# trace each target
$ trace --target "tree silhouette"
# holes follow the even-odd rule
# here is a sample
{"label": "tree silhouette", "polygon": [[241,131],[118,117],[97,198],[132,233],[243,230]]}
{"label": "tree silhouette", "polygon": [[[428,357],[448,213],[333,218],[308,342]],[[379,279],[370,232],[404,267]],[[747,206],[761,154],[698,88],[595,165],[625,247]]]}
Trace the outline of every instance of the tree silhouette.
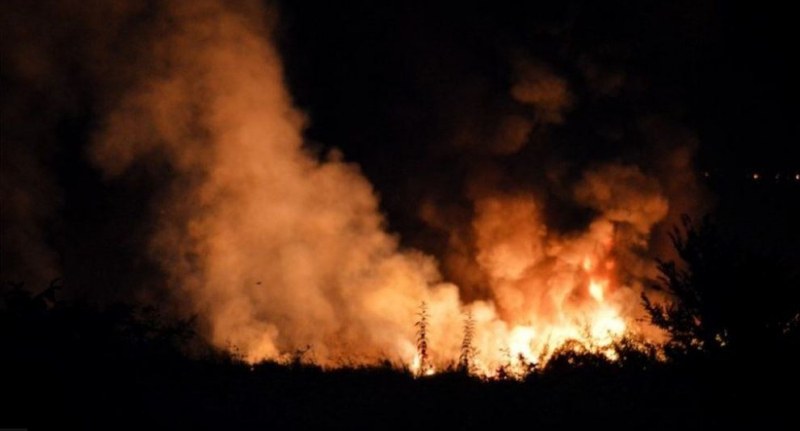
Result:
{"label": "tree silhouette", "polygon": [[668,346],[674,352],[685,352],[691,349],[712,351],[725,347],[750,351],[788,331],[796,333],[796,325],[791,324],[800,311],[797,271],[779,254],[768,249],[754,249],[738,243],[734,234],[725,232],[715,223],[706,217],[700,225],[695,225],[690,218],[684,216],[681,228],[676,227],[670,235],[680,261],[658,261],[660,276],[653,287],[667,295],[668,302],[657,302],[644,293],[641,298],[654,324],[670,333],[672,339]]}

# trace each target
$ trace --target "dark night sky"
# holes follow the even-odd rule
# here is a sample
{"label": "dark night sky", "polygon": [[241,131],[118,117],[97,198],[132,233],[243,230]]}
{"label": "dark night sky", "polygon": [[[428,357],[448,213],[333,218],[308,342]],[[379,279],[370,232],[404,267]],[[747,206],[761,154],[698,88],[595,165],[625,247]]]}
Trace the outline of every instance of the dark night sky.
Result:
{"label": "dark night sky", "polygon": [[[311,121],[306,134],[310,149],[342,148],[347,160],[357,162],[378,192],[391,229],[411,244],[435,254],[442,241],[419,220],[419,205],[426,199],[462,205],[465,180],[486,158],[492,158],[515,182],[536,184],[543,179],[538,166],[567,161],[578,169],[596,162],[652,160],[658,138],[669,141],[674,130],[696,137],[698,168],[720,176],[742,178],[750,172],[800,172],[800,160],[789,155],[798,144],[798,67],[794,59],[794,15],[787,6],[708,1],[639,1],[491,2],[460,4],[456,7],[428,2],[314,2],[298,0],[279,3],[280,18],[276,32],[292,96]],[[140,252],[151,228],[146,211],[155,186],[150,172],[107,183],[85,158],[85,148],[97,121],[98,105],[92,85],[67,61],[59,88],[70,88],[62,94],[48,92],[47,87],[26,89],[5,66],[2,75],[4,104],[18,94],[41,94],[41,106],[69,98],[62,111],[39,111],[25,121],[54,124],[56,146],[43,160],[53,169],[63,194],[52,205],[64,204],[56,218],[46,220],[45,239],[57,248],[66,273],[88,285],[139,284],[153,269]],[[519,60],[539,62],[567,81],[575,100],[561,124],[536,129],[527,148],[512,157],[490,157],[481,142],[489,141],[500,119],[522,109],[509,95]],[[65,44],[57,54],[67,59],[80,56],[82,40]],[[46,8],[18,7],[16,13],[40,14],[47,23]],[[643,119],[654,119],[665,129],[641,127]],[[14,136],[18,125],[3,124],[4,136]],[[36,31],[44,36],[57,31],[44,24]],[[466,146],[456,143],[465,132],[472,141]],[[69,22],[55,20],[52,28],[71,27]],[[119,273],[131,274],[120,281]]]}
{"label": "dark night sky", "polygon": [[[793,60],[792,15],[784,8],[758,7],[736,2],[693,1],[523,2],[468,4],[452,7],[407,1],[392,7],[372,2],[321,5],[300,1],[287,3],[282,9],[281,38],[289,82],[297,103],[311,115],[310,140],[342,148],[349,159],[359,162],[382,196],[382,202],[397,229],[416,231],[414,201],[439,186],[444,196],[456,194],[467,157],[448,146],[455,131],[467,124],[495,122],[494,108],[505,109],[503,100],[513,79],[511,63],[520,55],[546,62],[568,80],[578,99],[562,127],[556,127],[557,157],[580,161],[613,159],[637,153],[648,145],[629,125],[642,116],[655,116],[685,128],[697,137],[699,144],[696,159],[697,168],[730,177],[741,177],[752,171],[791,172],[800,169],[800,161],[788,154],[798,143],[797,66]],[[622,88],[610,97],[597,97],[583,70],[587,58],[600,70],[623,75]],[[595,131],[606,126],[622,130],[622,138],[609,142]],[[538,159],[530,157],[532,168]]]}
{"label": "dark night sky", "polygon": [[291,1],[282,10],[283,45],[291,87],[299,105],[312,115],[311,138],[344,148],[349,157],[372,161],[375,152],[410,157],[442,131],[437,118],[448,119],[450,104],[477,103],[454,94],[471,79],[501,91],[508,87],[511,51],[520,51],[557,65],[563,74],[579,79],[576,63],[584,56],[595,57],[602,66],[620,68],[643,88],[622,96],[611,109],[665,113],[690,126],[701,138],[701,161],[713,167],[791,169],[798,164],[785,154],[798,140],[796,103],[798,66],[793,60],[792,14],[784,8],[757,7],[736,2],[690,1],[666,2],[522,2],[462,5],[457,8],[405,2],[390,8],[373,2],[321,5]]}
{"label": "dark night sky", "polygon": [[[260,428],[371,427],[383,423],[471,428],[513,421],[563,428],[609,423],[658,429],[715,428],[750,422],[764,429],[796,415],[796,395],[800,206],[798,16],[792,3],[703,0],[510,0],[472,2],[257,0],[1,0],[0,11],[0,342],[0,381],[15,395],[6,407],[22,427],[51,420],[68,429],[146,426]],[[507,339],[496,378],[505,381],[518,345],[545,339],[541,359],[554,352],[553,368],[519,351],[519,365],[527,367],[524,383],[466,379],[477,351],[476,323]],[[675,348],[636,330],[635,302],[674,295],[672,320],[648,309],[653,322],[688,342]],[[427,328],[451,338],[465,316],[460,359],[426,377]],[[417,351],[415,366],[389,370],[384,342]],[[291,100],[308,119],[302,138],[278,72],[280,60]],[[535,320],[557,314],[555,331],[538,331]],[[690,214],[700,229],[680,231],[683,214]],[[253,356],[292,362],[249,364]],[[325,369],[304,366],[319,353]],[[369,181],[338,162],[354,163]],[[14,290],[20,285],[37,294],[27,298]],[[489,301],[477,309],[463,307],[478,299]],[[348,369],[327,373],[331,364]]]}

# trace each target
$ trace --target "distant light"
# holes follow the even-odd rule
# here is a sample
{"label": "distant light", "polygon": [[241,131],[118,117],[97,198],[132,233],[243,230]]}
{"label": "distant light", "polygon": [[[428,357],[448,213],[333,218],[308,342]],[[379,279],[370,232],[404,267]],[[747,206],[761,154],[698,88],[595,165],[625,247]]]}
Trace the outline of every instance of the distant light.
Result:
{"label": "distant light", "polygon": [[703,174],[705,178],[709,178],[710,177],[710,173],[707,171],[706,170]]}
{"label": "distant light", "polygon": [[799,181],[800,181],[800,174],[796,174],[795,177],[796,180]]}
{"label": "distant light", "polygon": [[753,173],[752,177],[754,181],[755,180],[758,180],[760,177],[758,173]]}

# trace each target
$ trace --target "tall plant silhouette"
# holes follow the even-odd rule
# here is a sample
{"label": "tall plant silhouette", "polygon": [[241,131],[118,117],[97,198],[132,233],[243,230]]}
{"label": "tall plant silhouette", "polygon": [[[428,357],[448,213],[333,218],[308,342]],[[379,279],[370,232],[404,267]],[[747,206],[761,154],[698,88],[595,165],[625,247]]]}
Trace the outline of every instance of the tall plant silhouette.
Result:
{"label": "tall plant silhouette", "polygon": [[429,317],[427,304],[423,301],[420,306],[417,314],[418,318],[415,324],[417,329],[416,336],[416,342],[419,365],[417,370],[418,374],[423,375],[430,369],[430,365],[428,351],[429,342],[428,341],[428,329]]}
{"label": "tall plant silhouette", "polygon": [[461,371],[468,372],[472,370],[473,364],[473,359],[476,353],[476,349],[473,345],[473,341],[475,328],[475,322],[471,311],[467,311],[464,319],[463,336],[461,346],[458,366]]}

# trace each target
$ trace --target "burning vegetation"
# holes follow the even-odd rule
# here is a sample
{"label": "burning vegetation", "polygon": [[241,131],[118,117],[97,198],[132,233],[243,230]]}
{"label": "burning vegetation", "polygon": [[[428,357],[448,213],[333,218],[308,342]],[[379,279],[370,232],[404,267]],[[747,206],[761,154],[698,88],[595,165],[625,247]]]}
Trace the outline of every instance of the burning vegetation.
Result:
{"label": "burning vegetation", "polygon": [[[374,364],[385,358],[429,375],[460,357],[463,315],[471,315],[471,371],[488,377],[504,365],[517,370],[546,361],[550,353],[568,342],[613,355],[612,342],[626,336],[658,341],[658,331],[643,322],[644,312],[639,300],[645,279],[655,271],[650,241],[654,227],[668,219],[671,203],[660,180],[634,164],[611,162],[585,169],[574,181],[556,180],[566,189],[561,199],[591,215],[581,226],[567,231],[550,228],[544,218],[548,200],[539,198],[540,188],[503,185],[510,180],[499,175],[477,175],[467,183],[471,219],[462,225],[453,224],[433,206],[427,216],[431,223],[438,223],[469,251],[445,251],[445,257],[458,252],[481,281],[467,301],[464,287],[444,281],[434,256],[399,246],[396,236],[388,232],[374,190],[358,168],[334,149],[320,160],[303,146],[304,115],[295,108],[285,87],[281,62],[261,13],[251,13],[212,0],[191,3],[167,2],[157,20],[170,25],[145,45],[142,70],[113,100],[94,138],[91,159],[110,178],[119,177],[157,156],[175,176],[164,189],[165,199],[156,206],[155,231],[150,242],[151,255],[160,263],[184,311],[198,315],[215,345],[236,347],[249,362],[283,358],[308,345],[314,362],[330,367],[340,363]],[[510,95],[530,111],[510,124],[523,130],[498,136],[503,155],[512,155],[526,144],[532,125],[559,125],[573,102],[567,82],[542,64],[522,63]],[[414,334],[413,318],[420,303],[425,305]],[[447,272],[457,279],[466,278],[451,267]]]}
{"label": "burning vegetation", "polygon": [[[136,2],[107,11],[124,26],[140,14],[151,13],[147,27],[132,23],[134,61],[113,57],[105,45],[85,47],[92,56],[112,56],[111,72],[88,69],[105,101],[88,155],[110,182],[156,164],[170,173],[153,205],[148,253],[165,274],[165,283],[180,313],[197,315],[206,336],[217,346],[234,346],[250,362],[282,359],[309,345],[312,360],[327,367],[342,363],[374,364],[385,359],[429,374],[461,359],[473,373],[489,376],[505,365],[518,370],[546,361],[551,352],[570,342],[613,356],[612,344],[623,337],[640,337],[657,343],[659,331],[644,322],[640,299],[645,280],[655,274],[653,230],[687,207],[672,204],[664,172],[647,171],[633,163],[612,161],[570,171],[551,165],[530,166],[551,178],[544,186],[517,183],[490,164],[481,166],[465,180],[465,213],[451,220],[446,207],[430,201],[420,210],[423,222],[449,237],[450,246],[438,257],[400,245],[398,237],[389,232],[374,189],[359,169],[335,148],[320,157],[303,145],[307,116],[294,107],[285,84],[280,56],[270,37],[275,14],[254,2],[227,3],[207,0],[195,2],[166,2],[149,13]],[[576,103],[568,81],[543,62],[522,58],[515,67],[515,83],[505,91],[519,112],[499,119],[498,132],[471,146],[485,145],[496,157],[513,157],[535,140],[534,131],[565,126],[565,116]],[[571,229],[551,228],[551,201],[589,214]],[[90,28],[97,24],[95,12],[77,16]],[[557,201],[543,193],[552,185],[562,188]],[[113,41],[126,45],[129,39],[123,35],[103,35]],[[425,304],[415,334],[413,322],[420,303]],[[469,337],[461,330],[465,316],[469,316]],[[467,356],[461,343],[470,341]]]}
{"label": "burning vegetation", "polygon": [[715,54],[736,63],[747,56],[718,52],[728,3],[525,2],[481,8],[372,2],[313,4],[251,0],[125,0],[112,2],[7,0],[0,5],[2,151],[0,177],[0,380],[14,397],[5,408],[23,428],[52,421],[62,428],[328,428],[495,428],[520,424],[547,429],[621,423],[649,429],[726,428],[747,417],[776,418],[791,414],[800,342],[800,203],[798,166],[751,162],[737,168],[709,162],[709,152],[733,148],[728,134],[763,143],[793,141],[777,129],[783,108],[750,119],[748,110],[787,94],[749,68],[717,67]]}
{"label": "burning vegetation", "polygon": [[[122,2],[98,11],[63,4],[60,11],[97,38],[80,46],[79,55],[99,61],[74,66],[93,84],[97,112],[88,136],[88,158],[109,183],[143,178],[158,185],[147,206],[146,256],[157,265],[166,300],[177,315],[197,315],[199,331],[217,347],[234,349],[249,363],[293,358],[303,350],[305,359],[328,368],[343,364],[376,365],[386,360],[424,376],[455,366],[480,376],[523,375],[531,366],[542,367],[555,353],[566,348],[617,358],[617,344],[634,341],[657,346],[668,340],[669,303],[664,290],[648,290],[648,282],[659,276],[658,259],[675,257],[665,234],[682,214],[701,214],[703,194],[692,167],[693,134],[655,115],[636,119],[649,149],[585,162],[555,156],[559,132],[569,128],[569,114],[583,103],[572,87],[575,79],[560,75],[556,67],[530,55],[513,55],[507,88],[489,98],[497,109],[486,114],[488,125],[459,124],[447,138],[447,148],[464,160],[456,200],[442,200],[440,191],[426,190],[418,208],[419,223],[441,240],[429,252],[411,247],[390,230],[375,190],[360,168],[337,149],[313,152],[303,136],[311,116],[295,107],[285,81],[280,53],[273,40],[277,14],[254,1],[231,2],[201,0],[158,3]],[[580,70],[596,98],[615,94],[625,78],[583,62]],[[37,80],[36,67],[15,56],[13,64],[22,79]],[[130,31],[108,34],[105,18]],[[17,31],[28,31],[23,21]]]}

